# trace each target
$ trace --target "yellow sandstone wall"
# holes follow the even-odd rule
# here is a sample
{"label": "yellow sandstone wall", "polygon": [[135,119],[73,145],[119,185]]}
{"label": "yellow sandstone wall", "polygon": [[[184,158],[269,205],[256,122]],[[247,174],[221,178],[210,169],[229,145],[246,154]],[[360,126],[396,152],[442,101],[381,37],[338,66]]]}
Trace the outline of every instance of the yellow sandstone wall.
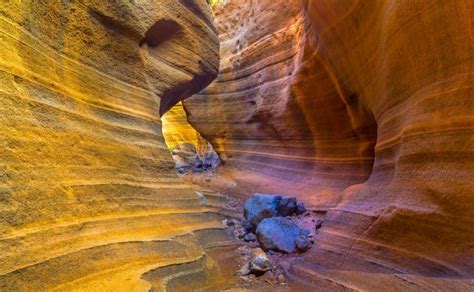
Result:
{"label": "yellow sandstone wall", "polygon": [[180,102],[174,106],[167,112],[163,116],[161,120],[163,127],[163,134],[165,141],[167,145],[170,150],[175,148],[177,144],[186,143],[190,143],[196,146],[196,150],[200,153],[204,152],[206,150],[207,142],[187,121],[187,115],[185,111],[181,102]]}
{"label": "yellow sandstone wall", "polygon": [[[219,223],[192,190],[181,183],[175,173],[174,164],[163,140],[160,115],[178,101],[202,89],[214,78],[218,69],[218,42],[208,4],[204,1],[159,0],[155,1],[3,1],[0,5],[0,291],[57,289],[64,290],[85,289],[90,290],[133,291],[150,289],[151,283],[140,279],[145,272],[167,265],[198,261],[193,270],[212,270],[212,262],[206,257],[195,231],[219,227]],[[164,277],[153,282],[162,289],[170,278]]]}

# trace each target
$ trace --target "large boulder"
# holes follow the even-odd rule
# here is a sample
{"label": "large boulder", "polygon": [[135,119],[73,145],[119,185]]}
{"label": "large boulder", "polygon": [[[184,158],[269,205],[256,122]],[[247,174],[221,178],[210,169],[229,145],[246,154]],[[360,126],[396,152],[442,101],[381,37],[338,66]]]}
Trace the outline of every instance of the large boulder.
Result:
{"label": "large boulder", "polygon": [[291,197],[280,195],[264,194],[256,193],[244,203],[244,216],[255,229],[262,219],[279,216],[285,217],[306,212],[306,210],[303,203],[298,201],[295,197]]}
{"label": "large boulder", "polygon": [[257,238],[261,246],[265,250],[272,250],[285,252],[290,253],[296,250],[296,241],[300,236],[301,231],[299,227],[295,223],[288,219],[281,217],[275,217],[273,218],[268,218],[261,221],[257,228],[256,232]]}
{"label": "large boulder", "polygon": [[194,170],[202,167],[202,161],[199,156],[196,152],[196,149],[194,145],[189,143],[182,143],[177,145],[172,151],[172,156],[175,161],[177,170],[180,172],[185,171],[191,168]]}
{"label": "large boulder", "polygon": [[250,223],[255,229],[257,226],[263,219],[278,216],[278,210],[282,197],[277,195],[271,195],[259,194],[257,193],[246,201],[244,205],[244,216]]}
{"label": "large boulder", "polygon": [[185,172],[193,166],[187,161],[185,159],[178,155],[172,155],[174,162],[175,160],[175,165],[178,172],[182,173]]}
{"label": "large boulder", "polygon": [[211,149],[212,150],[206,150],[202,156],[202,160],[204,165],[208,168],[210,168],[215,169],[221,162],[221,161],[218,155],[215,151]]}

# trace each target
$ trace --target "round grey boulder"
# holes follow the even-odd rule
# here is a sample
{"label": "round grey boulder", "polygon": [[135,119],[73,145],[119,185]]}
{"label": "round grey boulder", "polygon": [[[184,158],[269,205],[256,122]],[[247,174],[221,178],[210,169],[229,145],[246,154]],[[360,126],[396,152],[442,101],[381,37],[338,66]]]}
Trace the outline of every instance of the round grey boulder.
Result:
{"label": "round grey boulder", "polygon": [[254,228],[264,219],[267,218],[274,217],[278,215],[278,210],[282,197],[275,195],[266,195],[257,193],[246,201],[244,205],[244,216],[250,223]]}
{"label": "round grey boulder", "polygon": [[282,217],[275,217],[273,218],[268,218],[261,221],[257,228],[256,233],[257,238],[262,248],[266,250],[272,250],[290,253],[296,250],[296,241],[300,236],[300,228],[292,221]]}

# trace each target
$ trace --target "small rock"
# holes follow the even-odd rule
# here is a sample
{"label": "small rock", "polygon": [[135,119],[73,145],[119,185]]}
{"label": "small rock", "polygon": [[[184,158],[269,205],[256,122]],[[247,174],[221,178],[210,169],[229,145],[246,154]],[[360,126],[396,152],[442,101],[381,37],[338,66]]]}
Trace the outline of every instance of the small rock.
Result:
{"label": "small rock", "polygon": [[240,269],[238,272],[239,275],[241,276],[245,276],[250,274],[251,272],[250,267],[250,263],[245,263]]}
{"label": "small rock", "polygon": [[190,168],[191,166],[191,164],[183,158],[181,156],[177,155],[172,155],[173,160],[175,161],[176,166],[177,170],[179,168]]}
{"label": "small rock", "polygon": [[200,167],[193,167],[192,170],[193,173],[201,173],[205,170],[203,168],[199,166]]}
{"label": "small rock", "polygon": [[271,250],[282,251],[288,253],[294,252],[296,245],[295,241],[299,238],[300,234],[300,228],[293,222],[285,218],[279,217],[275,218],[268,218],[261,221],[257,228],[256,232],[257,238],[261,245],[265,250]]}
{"label": "small rock", "polygon": [[302,229],[304,228],[300,229],[300,235],[305,236],[303,237],[308,237],[310,235],[310,231],[306,229]]}
{"label": "small rock", "polygon": [[241,223],[242,226],[245,232],[248,233],[253,232],[255,230],[251,223],[250,222],[246,220],[243,220]]}
{"label": "small rock", "polygon": [[277,281],[280,283],[285,283],[286,281],[285,277],[283,276],[285,275],[279,274],[277,277]]}
{"label": "small rock", "polygon": [[244,216],[255,228],[263,219],[277,216],[279,204],[282,198],[281,196],[275,195],[271,195],[259,194],[257,193],[246,201],[244,205]]}
{"label": "small rock", "polygon": [[265,272],[273,269],[272,264],[263,250],[259,248],[256,248],[252,250],[252,259],[250,263],[250,272],[253,274],[257,275],[261,275],[265,273]]}
{"label": "small rock", "polygon": [[190,153],[196,153],[196,149],[194,145],[190,143],[181,143],[176,145],[172,152],[174,153],[180,151]]}
{"label": "small rock", "polygon": [[322,219],[318,219],[316,222],[315,228],[316,230],[321,228],[323,223],[323,220]]}
{"label": "small rock", "polygon": [[310,240],[309,239],[302,236],[301,236],[297,239],[296,240],[296,247],[301,251],[305,251],[309,250],[312,246],[312,244]]}
{"label": "small rock", "polygon": [[244,230],[241,230],[235,229],[234,232],[235,237],[239,239],[243,239],[244,238],[246,234],[242,231]]}
{"label": "small rock", "polygon": [[304,214],[307,211],[303,203],[302,202],[298,202],[296,206],[295,214],[296,213],[298,215]]}
{"label": "small rock", "polygon": [[243,239],[245,240],[243,241],[249,242],[253,242],[257,240],[256,235],[252,233],[249,233],[245,235]]}

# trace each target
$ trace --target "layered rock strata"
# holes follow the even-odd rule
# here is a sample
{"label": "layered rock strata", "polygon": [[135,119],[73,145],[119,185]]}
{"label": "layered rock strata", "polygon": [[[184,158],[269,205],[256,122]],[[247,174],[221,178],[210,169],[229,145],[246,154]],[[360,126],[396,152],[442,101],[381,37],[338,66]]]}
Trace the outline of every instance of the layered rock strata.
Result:
{"label": "layered rock strata", "polygon": [[[221,72],[215,82],[206,90],[184,102],[190,123],[214,145],[226,163],[220,174],[239,183],[238,190],[242,193],[288,191],[307,202],[326,219],[319,238],[319,246],[299,269],[324,286],[329,280],[337,288],[367,288],[367,282],[355,279],[372,279],[376,288],[384,281],[395,283],[392,287],[405,287],[400,278],[413,282],[412,288],[430,288],[428,277],[472,278],[474,269],[474,203],[474,147],[473,59],[472,4],[468,1],[330,1],[322,0],[290,1],[244,1],[234,0],[218,7],[217,18],[221,42]],[[464,287],[473,283],[449,281],[449,285]],[[448,285],[441,280],[433,280],[433,285]],[[343,272],[321,272],[322,267]],[[370,275],[389,272],[390,276]]]}
{"label": "layered rock strata", "polygon": [[216,21],[220,31],[221,47],[221,69],[217,80],[205,91],[185,101],[189,122],[209,140],[228,163],[226,175],[245,184],[251,183],[263,191],[278,193],[288,182],[299,188],[301,192],[342,190],[348,186],[365,180],[370,173],[373,162],[373,149],[376,137],[375,122],[369,114],[365,115],[365,107],[356,100],[350,105],[339,95],[340,87],[332,81],[334,77],[317,53],[317,44],[313,43],[305,26],[305,16],[299,0],[282,2],[265,0],[260,2],[230,1],[216,10]]}
{"label": "layered rock strata", "polygon": [[[162,137],[160,116],[180,100],[204,88],[216,75],[218,68],[218,42],[208,4],[204,1],[84,1],[3,1],[0,7],[0,133],[0,279],[0,291],[75,290],[133,291],[167,287],[170,277],[163,277],[169,272],[157,272],[160,267],[184,264],[181,277],[201,272],[205,275],[215,270],[215,264],[206,254],[204,246],[215,245],[226,240],[218,236],[220,223],[191,188],[182,184],[176,175],[174,164]],[[197,233],[210,231],[210,235],[205,244]]]}

